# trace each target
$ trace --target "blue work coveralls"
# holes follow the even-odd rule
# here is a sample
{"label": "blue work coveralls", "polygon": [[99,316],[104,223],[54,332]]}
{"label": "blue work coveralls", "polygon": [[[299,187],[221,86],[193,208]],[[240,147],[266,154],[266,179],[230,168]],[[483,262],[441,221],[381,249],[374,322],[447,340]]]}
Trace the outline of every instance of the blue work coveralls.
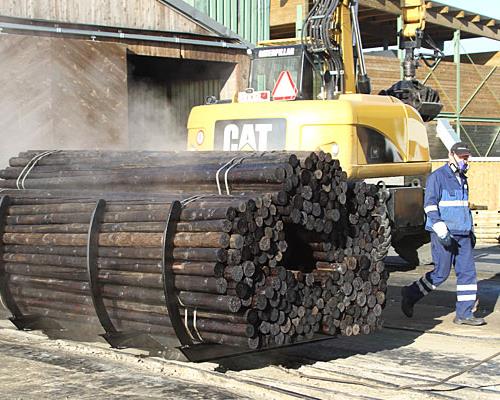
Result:
{"label": "blue work coveralls", "polygon": [[[475,265],[473,256],[471,234],[473,225],[471,213],[468,204],[468,186],[465,174],[455,172],[449,164],[445,164],[430,175],[427,180],[424,204],[424,210],[427,217],[426,230],[430,231],[432,255],[435,267],[433,271],[427,273],[409,287],[413,303],[419,300],[441,284],[448,278],[453,264],[457,279],[457,291],[456,314],[459,319],[466,319],[472,317],[477,291],[477,282]],[[452,248],[445,248],[441,243],[435,231],[440,224],[442,228],[444,223],[454,239]]]}

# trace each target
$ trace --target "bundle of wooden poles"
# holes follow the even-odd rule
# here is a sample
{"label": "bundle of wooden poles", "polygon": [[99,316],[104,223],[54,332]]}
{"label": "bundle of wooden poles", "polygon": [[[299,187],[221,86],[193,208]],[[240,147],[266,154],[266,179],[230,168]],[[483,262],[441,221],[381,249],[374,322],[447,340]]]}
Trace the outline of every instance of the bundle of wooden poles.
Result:
{"label": "bundle of wooden poles", "polygon": [[[163,280],[165,232],[170,223],[174,232],[170,254],[176,302],[186,333],[196,342],[225,344],[256,349],[311,339],[316,333],[352,335],[372,333],[380,324],[388,277],[382,260],[390,244],[390,231],[384,203],[377,187],[360,182],[350,183],[337,161],[324,152],[302,153],[277,152],[257,153],[203,152],[199,153],[178,152],[31,151],[10,159],[10,166],[0,172],[3,207],[0,223],[0,275],[10,296],[24,314],[45,316],[60,321],[75,321],[98,326],[87,269],[90,225],[99,198],[105,201],[97,232],[98,290],[111,321],[120,331],[138,331],[154,335],[175,335],[167,306]],[[170,207],[176,200],[182,203],[179,221],[167,223]]]}

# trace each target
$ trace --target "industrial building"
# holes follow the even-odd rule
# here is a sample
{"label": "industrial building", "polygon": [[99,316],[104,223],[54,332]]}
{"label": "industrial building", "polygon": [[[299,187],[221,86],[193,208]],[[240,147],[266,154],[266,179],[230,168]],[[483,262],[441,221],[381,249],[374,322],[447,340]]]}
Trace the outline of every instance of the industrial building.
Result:
{"label": "industrial building", "polygon": [[30,1],[0,3],[1,33],[0,43],[3,96],[0,105],[1,114],[10,116],[0,122],[2,134],[19,139],[3,147],[2,151],[10,154],[26,147],[76,148],[89,147],[124,149],[182,149],[185,142],[185,123],[191,106],[203,103],[205,97],[214,93],[228,96],[242,88],[248,69],[247,45],[235,34],[183,2],[164,2],[153,0],[128,2],[130,7],[119,9],[119,1],[102,2],[93,0],[84,2],[70,1],[59,2],[47,1],[37,2],[38,7],[29,7]]}
{"label": "industrial building", "polygon": [[[127,8],[119,8],[120,1],[96,2],[62,1],[52,8],[54,1],[43,0],[35,8],[27,1],[5,1],[0,5],[1,47],[2,55],[1,67],[4,92],[0,108],[9,118],[1,122],[1,131],[16,136],[21,134],[32,147],[87,146],[130,148],[169,148],[173,140],[177,148],[182,148],[185,123],[191,106],[202,104],[207,95],[228,98],[245,87],[249,62],[245,49],[261,40],[300,36],[300,17],[306,15],[309,3],[303,0],[287,2],[264,0],[238,2],[224,1],[217,2],[166,0],[131,1]],[[498,123],[500,74],[493,58],[487,63],[476,57],[473,64],[466,54],[460,55],[460,38],[484,37],[499,39],[499,21],[431,1],[428,5],[427,33],[439,44],[454,39],[457,52],[453,62],[445,60],[431,70],[424,65],[420,69],[420,78],[439,88],[444,106],[443,115],[460,124],[462,136],[471,143],[477,156],[499,156]],[[361,1],[359,11],[365,48],[386,47],[396,44],[399,9],[395,1]],[[388,87],[399,75],[399,60],[368,56],[367,61],[375,92]],[[433,156],[442,157],[442,147],[431,138]],[[13,144],[10,153],[21,148]]]}

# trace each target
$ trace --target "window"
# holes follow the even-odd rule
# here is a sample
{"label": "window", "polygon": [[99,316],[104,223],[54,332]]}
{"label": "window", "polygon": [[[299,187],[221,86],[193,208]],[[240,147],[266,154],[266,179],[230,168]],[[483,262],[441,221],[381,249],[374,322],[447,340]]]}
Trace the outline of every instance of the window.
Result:
{"label": "window", "polygon": [[357,131],[362,151],[364,154],[367,164],[402,162],[402,158],[398,151],[392,142],[376,130],[366,127],[357,127]]}

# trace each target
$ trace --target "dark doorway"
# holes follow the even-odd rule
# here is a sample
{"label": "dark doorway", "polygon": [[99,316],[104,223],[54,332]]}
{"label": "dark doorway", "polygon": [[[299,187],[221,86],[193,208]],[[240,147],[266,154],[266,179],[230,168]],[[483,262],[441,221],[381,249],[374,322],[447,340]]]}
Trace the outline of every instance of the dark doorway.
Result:
{"label": "dark doorway", "polygon": [[192,107],[203,104],[207,96],[215,95],[218,99],[221,90],[235,68],[235,64],[220,62],[144,56],[128,54],[128,88],[129,148],[140,150],[184,150],[186,146],[187,131],[186,127],[189,114]]}

